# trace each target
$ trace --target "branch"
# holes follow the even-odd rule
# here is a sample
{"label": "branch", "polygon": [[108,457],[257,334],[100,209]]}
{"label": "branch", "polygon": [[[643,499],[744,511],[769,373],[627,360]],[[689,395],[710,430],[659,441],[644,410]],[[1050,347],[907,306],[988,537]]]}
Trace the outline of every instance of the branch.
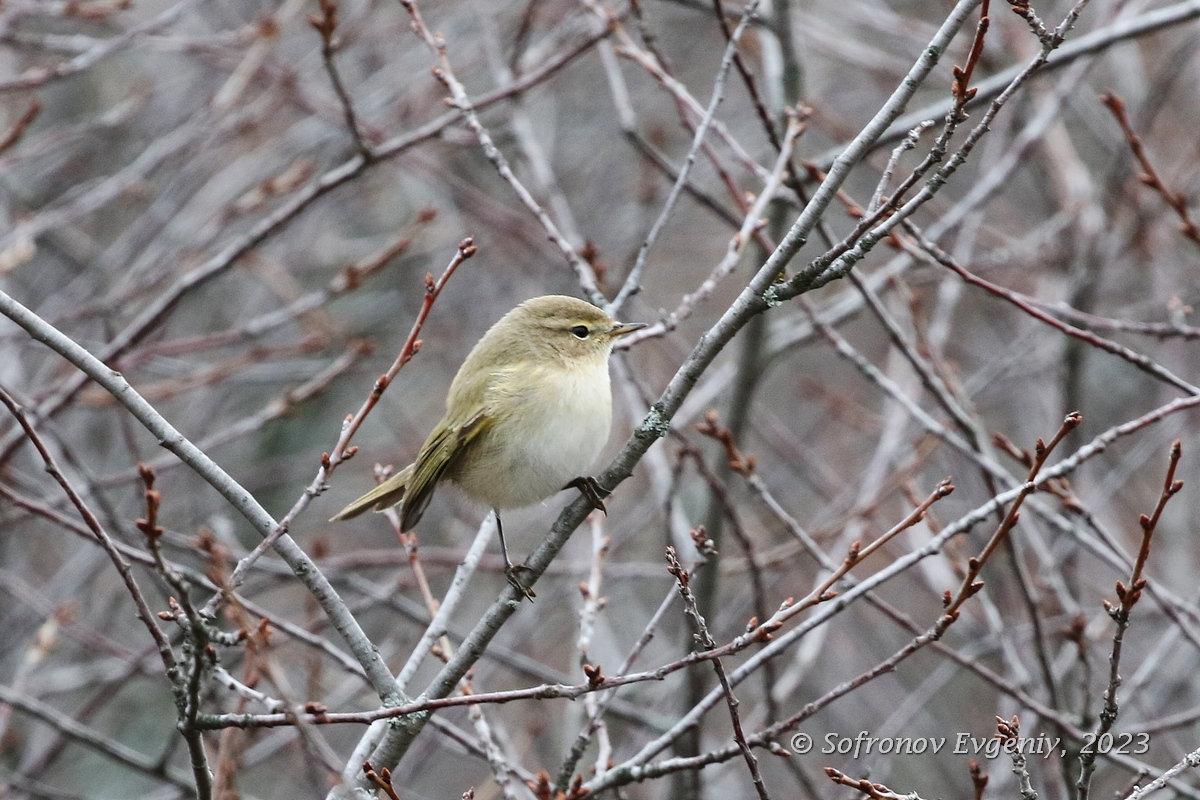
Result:
{"label": "branch", "polygon": [[1159,194],[1180,219],[1180,233],[1195,244],[1200,245],[1200,229],[1190,215],[1186,195],[1182,192],[1173,191],[1168,188],[1150,162],[1141,139],[1133,130],[1125,111],[1125,104],[1122,98],[1112,93],[1101,95],[1100,100],[1113,114],[1122,130],[1129,146],[1142,169],[1139,180]]}
{"label": "branch", "polygon": [[1175,480],[1176,469],[1182,454],[1181,442],[1177,439],[1172,446],[1167,474],[1157,503],[1151,515],[1141,515],[1139,521],[1142,532],[1141,545],[1127,585],[1118,580],[1115,588],[1119,603],[1114,606],[1107,599],[1103,600],[1104,608],[1116,623],[1110,659],[1110,673],[1098,724],[1089,744],[1080,753],[1080,773],[1076,782],[1078,800],[1089,800],[1091,780],[1095,769],[1096,744],[1102,736],[1111,730],[1118,716],[1117,690],[1121,683],[1119,671],[1124,636],[1130,622],[1131,613],[1147,584],[1142,575],[1149,553],[1151,540],[1167,502],[1183,488],[1183,481]]}
{"label": "branch", "polygon": [[[419,351],[421,343],[418,337],[432,307],[447,282],[461,264],[476,253],[476,248],[470,236],[461,241],[453,258],[436,282],[430,273],[426,275],[425,293],[421,309],[399,354],[388,371],[377,379],[370,393],[357,413],[345,420],[341,433],[331,453],[323,453],[317,475],[293,506],[253,550],[238,563],[226,584],[228,590],[241,585],[249,568],[280,537],[287,533],[292,523],[307,507],[311,500],[323,493],[328,485],[328,479],[339,465],[353,456],[358,451],[348,443],[400,370]],[[211,598],[203,610],[206,615],[214,614],[221,601],[223,592]]]}
{"label": "branch", "polygon": [[320,0],[321,16],[308,15],[308,22],[319,33],[322,43],[321,51],[324,65],[341,105],[347,126],[356,147],[363,159],[368,163],[373,160],[374,154],[362,136],[351,99],[343,84],[335,63],[335,34],[338,24],[337,16],[338,6],[337,0]]}
{"label": "branch", "polygon": [[[168,450],[175,454],[215,489],[264,537],[272,533],[279,525],[248,491],[185,437],[135,391],[125,379],[75,342],[7,294],[0,290],[0,313],[10,318],[36,339],[56,351],[111,394]],[[328,580],[289,535],[281,534],[275,544],[275,549],[319,603],[362,667],[372,687],[386,706],[404,702],[384,661]]]}

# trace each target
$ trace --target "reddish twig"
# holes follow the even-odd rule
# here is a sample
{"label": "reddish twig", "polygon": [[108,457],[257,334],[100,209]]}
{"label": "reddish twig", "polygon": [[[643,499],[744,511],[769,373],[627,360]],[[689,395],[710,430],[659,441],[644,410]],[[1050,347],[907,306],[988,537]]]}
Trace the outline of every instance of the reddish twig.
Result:
{"label": "reddish twig", "polygon": [[1035,491],[1035,481],[1048,456],[1067,434],[1082,423],[1082,415],[1077,412],[1073,412],[1067,416],[1051,441],[1047,444],[1040,438],[1035,442],[1034,458],[1024,485],[992,536],[978,555],[969,559],[966,573],[958,590],[952,595],[948,589],[944,599],[945,614],[944,619],[948,620],[947,625],[956,618],[963,603],[982,589],[983,584],[978,578],[985,564],[1015,526],[1020,516],[1020,509],[1027,497]]}
{"label": "reddish twig", "polygon": [[7,150],[18,142],[29,126],[39,114],[42,108],[41,104],[37,99],[33,99],[23,114],[17,119],[7,132],[0,136],[0,152]]}
{"label": "reddish twig", "polygon": [[1182,452],[1181,441],[1176,440],[1171,449],[1167,473],[1159,499],[1151,515],[1141,515],[1139,521],[1142,532],[1141,545],[1127,585],[1118,580],[1114,588],[1119,602],[1115,605],[1103,599],[1104,608],[1116,623],[1109,663],[1110,667],[1108,684],[1104,694],[1104,702],[1094,736],[1089,746],[1080,752],[1080,773],[1076,782],[1077,800],[1088,800],[1091,780],[1095,770],[1096,742],[1113,727],[1118,715],[1117,691],[1122,681],[1119,672],[1124,636],[1129,625],[1132,609],[1140,598],[1147,582],[1142,575],[1149,553],[1151,540],[1167,502],[1183,488],[1183,481],[1174,478]]}
{"label": "reddish twig", "polygon": [[369,761],[363,763],[362,768],[365,775],[368,780],[384,792],[389,800],[401,800],[393,785],[390,769],[382,768],[379,772],[375,772]]}
{"label": "reddish twig", "polygon": [[970,759],[968,763],[969,772],[974,790],[974,800],[983,800],[983,795],[989,780],[989,776],[983,772],[980,763],[975,759]]}
{"label": "reddish twig", "polygon": [[363,138],[351,100],[338,72],[334,57],[336,51],[335,34],[338,24],[337,14],[338,8],[338,0],[319,0],[321,15],[308,15],[308,22],[320,35],[322,42],[322,57],[324,65],[341,105],[347,126],[357,149],[366,162],[374,160],[374,153]]}
{"label": "reddish twig", "polygon": [[1191,395],[1200,394],[1200,388],[1181,378],[1147,357],[1129,348],[1067,323],[1036,307],[1021,295],[991,282],[970,272],[958,263],[953,257],[923,235],[916,226],[904,221],[905,229],[917,238],[919,248],[908,244],[905,249],[916,255],[926,254],[939,264],[953,271],[969,284],[982,288],[1012,304],[1028,315],[1074,338],[1119,357],[1152,376],[1176,387]]}
{"label": "reddish twig", "polygon": [[834,768],[828,767],[823,771],[835,783],[853,788],[864,794],[872,800],[921,800],[920,796],[915,793],[901,794],[893,791],[883,784],[873,782],[865,778],[861,779],[854,779]]}
{"label": "reddish twig", "polygon": [[1026,766],[1026,759],[1020,748],[1019,717],[1015,715],[1007,721],[1000,717],[996,717],[998,731],[997,736],[1003,743],[1005,750],[1009,752],[1013,765],[1013,771],[1018,777],[1020,794],[1023,800],[1037,800],[1038,795],[1032,786],[1031,777]]}
{"label": "reddish twig", "polygon": [[473,238],[468,236],[459,243],[456,253],[439,278],[435,280],[431,274],[427,274],[425,280],[425,293],[422,306],[399,354],[388,371],[377,379],[367,400],[355,415],[348,417],[338,441],[328,457],[330,462],[330,473],[341,463],[352,456],[354,448],[349,448],[349,442],[396,375],[419,351],[422,344],[419,335],[434,303],[450,278],[462,263],[473,256],[477,250]]}
{"label": "reddish twig", "polygon": [[705,413],[704,421],[695,426],[698,432],[719,442],[725,451],[730,469],[744,477],[748,477],[755,471],[755,460],[753,455],[743,455],[733,441],[733,434],[728,428],[721,426],[718,413],[714,410]]}
{"label": "reddish twig", "polygon": [[965,120],[965,108],[968,102],[974,98],[977,90],[969,87],[972,75],[982,55],[985,37],[990,24],[989,15],[990,0],[983,0],[980,7],[980,17],[974,39],[964,67],[954,65],[953,70],[954,79],[951,91],[955,99],[954,115],[962,115]]}
{"label": "reddish twig", "polygon": [[332,452],[322,454],[321,463],[315,478],[289,511],[255,549],[238,563],[222,591],[215,595],[204,608],[205,615],[213,613],[224,595],[241,584],[250,566],[282,535],[287,532],[292,522],[314,498],[324,491],[333,472],[342,463],[352,457],[358,450],[348,443],[402,367],[409,362],[421,347],[420,332],[436,300],[447,282],[461,264],[475,254],[476,248],[470,236],[460,242],[455,255],[437,280],[427,273],[424,299],[420,311],[399,354],[388,371],[377,379],[370,393],[356,414],[347,417]]}
{"label": "reddish twig", "polygon": [[1191,217],[1188,207],[1186,195],[1182,192],[1173,191],[1167,187],[1151,163],[1141,139],[1133,130],[1125,110],[1125,104],[1122,98],[1112,93],[1107,93],[1100,96],[1100,100],[1113,114],[1122,130],[1129,146],[1142,169],[1139,180],[1159,194],[1180,219],[1180,233],[1195,244],[1200,245],[1200,229]]}
{"label": "reddish twig", "polygon": [[[742,726],[737,700],[723,665],[719,658],[713,658],[712,663],[726,699],[731,719],[734,738],[749,769],[753,783],[760,800],[769,800],[769,795],[766,789],[756,758],[747,742]],[[678,561],[673,547],[667,546],[666,551],[668,571],[676,580],[677,587],[685,606],[685,612],[696,630],[695,637],[704,648],[710,650],[715,648],[716,644],[708,630],[706,622],[698,609],[696,598],[689,588],[690,574]]]}

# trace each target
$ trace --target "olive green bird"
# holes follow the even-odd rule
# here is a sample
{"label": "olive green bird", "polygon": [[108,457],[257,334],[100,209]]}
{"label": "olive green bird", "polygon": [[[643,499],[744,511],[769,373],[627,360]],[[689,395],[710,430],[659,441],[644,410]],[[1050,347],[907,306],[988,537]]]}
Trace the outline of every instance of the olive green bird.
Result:
{"label": "olive green bird", "polygon": [[568,296],[543,296],[526,301],[497,321],[475,345],[450,385],[445,414],[423,444],[414,462],[334,515],[332,521],[351,519],[371,508],[377,512],[400,503],[401,530],[408,531],[418,523],[440,482],[448,480],[460,486],[468,497],[493,509],[509,581],[529,598],[534,593],[519,582],[505,544],[499,511],[535,504],[568,487],[578,488],[600,509],[605,491],[592,477],[582,477],[598,457],[609,436],[612,412],[608,360],[617,337],[646,326],[640,323],[618,323],[596,306]]}

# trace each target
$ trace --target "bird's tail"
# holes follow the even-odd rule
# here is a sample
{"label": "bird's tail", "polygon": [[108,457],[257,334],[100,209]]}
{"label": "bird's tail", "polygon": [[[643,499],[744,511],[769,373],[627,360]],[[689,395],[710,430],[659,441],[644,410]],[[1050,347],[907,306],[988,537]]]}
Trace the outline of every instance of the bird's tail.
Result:
{"label": "bird's tail", "polygon": [[412,475],[412,466],[410,465],[369,492],[351,503],[336,514],[330,521],[341,521],[353,518],[363,513],[370,508],[379,511],[397,504],[404,499],[407,487]]}

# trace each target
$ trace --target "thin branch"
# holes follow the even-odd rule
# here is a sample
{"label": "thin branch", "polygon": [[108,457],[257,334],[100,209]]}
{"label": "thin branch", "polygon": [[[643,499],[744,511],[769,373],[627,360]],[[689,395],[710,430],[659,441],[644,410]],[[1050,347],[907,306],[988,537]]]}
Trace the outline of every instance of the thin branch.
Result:
{"label": "thin branch", "polygon": [[445,41],[440,34],[431,33],[426,26],[415,0],[400,0],[401,4],[410,15],[414,32],[428,47],[438,61],[438,66],[433,69],[433,75],[451,93],[451,103],[462,115],[467,125],[475,135],[488,158],[501,176],[512,188],[525,206],[539,221],[552,242],[558,247],[574,271],[584,292],[594,304],[602,307],[608,304],[598,287],[593,269],[566,239],[552,219],[515,175],[503,154],[495,144],[489,132],[479,120],[476,107],[455,75],[450,64]]}
{"label": "thin branch", "polygon": [[1127,585],[1118,580],[1115,587],[1118,603],[1114,606],[1106,598],[1103,602],[1105,610],[1116,624],[1110,659],[1109,681],[1104,694],[1104,704],[1099,716],[1099,721],[1089,744],[1080,753],[1080,772],[1076,782],[1077,800],[1089,800],[1092,777],[1094,773],[1097,743],[1115,724],[1118,714],[1117,691],[1121,683],[1119,671],[1124,636],[1130,622],[1131,612],[1148,583],[1142,575],[1149,553],[1152,538],[1167,502],[1183,488],[1183,481],[1174,478],[1182,452],[1181,442],[1176,440],[1171,449],[1167,473],[1159,499],[1151,515],[1141,515],[1139,521],[1142,532],[1141,545]]}
{"label": "thin branch", "polygon": [[1180,233],[1195,244],[1200,245],[1200,230],[1190,214],[1186,195],[1182,192],[1173,191],[1166,186],[1150,161],[1141,138],[1135,133],[1127,116],[1123,99],[1112,93],[1101,95],[1100,100],[1113,114],[1122,130],[1129,146],[1142,169],[1139,180],[1159,194],[1180,219]]}
{"label": "thin branch", "polygon": [[5,134],[0,135],[0,153],[15,145],[21,138],[42,109],[41,103],[36,99],[32,99],[26,109]]}
{"label": "thin branch", "polygon": [[916,237],[920,247],[937,263],[953,271],[965,281],[1009,302],[1028,315],[1070,336],[1121,358],[1146,373],[1191,395],[1200,394],[1200,388],[1181,378],[1145,356],[1122,345],[1061,321],[1027,301],[1023,296],[999,286],[968,271],[951,256],[923,235],[918,228],[905,223],[907,230]]}
{"label": "thin branch", "polygon": [[[174,453],[215,489],[263,536],[270,535],[279,525],[248,491],[186,438],[135,391],[123,377],[37,315],[0,290],[0,313],[13,320],[33,337],[64,357],[111,394],[167,449]],[[283,534],[276,540],[275,549],[320,604],[364,671],[373,688],[385,705],[403,702],[391,674],[379,653],[346,607],[329,581],[290,536]]]}
{"label": "thin branch", "polygon": [[[282,536],[286,535],[292,523],[307,507],[310,502],[326,490],[329,478],[339,465],[353,456],[358,451],[349,442],[400,370],[420,350],[419,334],[436,300],[449,279],[463,262],[473,256],[477,250],[470,236],[460,242],[454,256],[440,277],[435,281],[431,273],[426,275],[424,296],[421,309],[399,354],[388,371],[377,379],[369,395],[357,412],[345,420],[340,435],[331,453],[322,453],[321,463],[316,476],[290,510],[250,553],[240,561],[231,574],[226,585],[229,590],[241,585],[247,572],[257,559]],[[221,601],[223,591],[210,599],[203,611],[206,615],[214,614]]]}
{"label": "thin branch", "polygon": [[[769,800],[769,796],[759,768],[757,759],[751,751],[742,728],[741,716],[738,710],[739,703],[735,697],[723,664],[719,658],[713,658],[712,662],[727,703],[732,724],[734,738],[748,767],[754,785],[760,800]],[[668,565],[668,572],[675,577],[677,586],[684,603],[685,612],[696,630],[695,639],[706,649],[712,650],[716,645],[709,632],[705,621],[698,609],[695,597],[689,587],[690,575],[678,561],[673,547],[667,547],[666,554]]]}
{"label": "thin branch", "polygon": [[[638,250],[633,267],[612,303],[612,309],[619,310],[631,295],[637,291],[649,252],[657,240],[671,215],[687,181],[697,155],[724,95],[724,87],[729,71],[738,52],[738,44],[755,13],[759,0],[750,0],[743,9],[740,21],[728,40],[723,57],[715,78],[709,104],[695,131],[692,142],[680,168],[679,173],[656,219]],[[791,151],[782,151],[789,155]]]}
{"label": "thin branch", "polygon": [[347,127],[351,135],[357,150],[366,162],[373,160],[374,154],[364,139],[358,123],[352,101],[340,77],[334,58],[336,52],[335,35],[338,24],[338,0],[319,0],[321,15],[308,15],[308,21],[321,37],[322,45],[321,49],[323,62],[341,106]]}

